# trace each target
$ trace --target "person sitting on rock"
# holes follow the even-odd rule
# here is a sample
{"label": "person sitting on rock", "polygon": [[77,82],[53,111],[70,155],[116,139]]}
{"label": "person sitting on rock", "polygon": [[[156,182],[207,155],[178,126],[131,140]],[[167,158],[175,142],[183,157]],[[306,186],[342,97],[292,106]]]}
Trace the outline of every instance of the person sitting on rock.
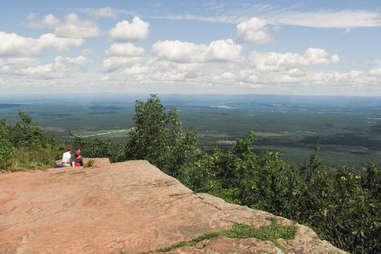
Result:
{"label": "person sitting on rock", "polygon": [[79,154],[81,153],[80,149],[77,149],[74,154],[71,155],[71,159],[70,161],[72,166],[74,167],[78,167],[83,166],[83,159],[81,155]]}
{"label": "person sitting on rock", "polygon": [[71,152],[72,148],[69,144],[67,147],[66,145],[66,152],[62,154],[62,159],[61,163],[62,167],[68,167],[70,166],[71,158]]}

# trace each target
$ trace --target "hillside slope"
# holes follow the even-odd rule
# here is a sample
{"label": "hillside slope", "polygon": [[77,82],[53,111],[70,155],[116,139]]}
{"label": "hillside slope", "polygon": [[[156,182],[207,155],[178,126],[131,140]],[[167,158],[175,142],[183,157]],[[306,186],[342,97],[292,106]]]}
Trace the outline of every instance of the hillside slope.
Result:
{"label": "hillside slope", "polygon": [[[109,165],[103,161],[99,167],[88,169],[52,169],[41,171],[0,174],[0,254],[69,253],[77,254],[86,253],[142,253],[167,247],[182,241],[188,241],[206,233],[215,232],[229,229],[236,223],[251,225],[257,228],[271,224],[270,218],[275,218],[280,225],[294,225],[291,221],[265,212],[227,203],[220,199],[206,194],[195,194],[176,180],[145,161],[131,161]],[[232,239],[220,236],[204,241],[195,246],[187,246],[173,249],[168,253],[341,253],[345,253],[325,241],[319,240],[315,233],[307,227],[296,224],[297,232],[294,240],[280,240],[276,241],[284,248],[279,248],[271,241],[262,241],[254,238],[240,239]]]}

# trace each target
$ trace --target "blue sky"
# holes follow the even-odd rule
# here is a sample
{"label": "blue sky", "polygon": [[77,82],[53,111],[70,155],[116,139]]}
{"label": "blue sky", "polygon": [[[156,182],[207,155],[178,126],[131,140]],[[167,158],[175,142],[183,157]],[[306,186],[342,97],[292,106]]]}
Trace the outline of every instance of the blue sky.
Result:
{"label": "blue sky", "polygon": [[226,1],[128,1],[26,1],[14,0],[7,3],[0,12],[0,86],[4,93],[104,93],[213,93],[236,94],[256,93],[273,94],[351,95],[381,96],[381,1],[374,1]]}

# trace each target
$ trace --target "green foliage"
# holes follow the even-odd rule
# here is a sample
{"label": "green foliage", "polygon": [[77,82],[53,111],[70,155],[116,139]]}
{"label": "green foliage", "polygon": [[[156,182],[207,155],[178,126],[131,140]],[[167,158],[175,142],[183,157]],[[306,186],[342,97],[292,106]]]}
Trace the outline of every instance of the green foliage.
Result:
{"label": "green foliage", "polygon": [[23,112],[19,112],[19,116],[20,120],[13,126],[9,126],[9,140],[13,143],[15,147],[24,147],[45,146],[51,144],[57,144],[54,136],[47,133],[42,130],[38,125],[33,122],[31,117]]}
{"label": "green foliage", "polygon": [[169,252],[169,251],[174,249],[179,248],[186,246],[187,246],[187,242],[183,241],[178,243],[177,243],[168,247],[162,248],[155,251],[156,252]]}
{"label": "green foliage", "polygon": [[[323,238],[330,241],[340,248],[356,253],[375,253],[380,252],[381,245],[378,238],[380,234],[380,211],[381,175],[375,164],[370,164],[364,174],[358,174],[353,168],[343,167],[337,169],[324,166],[319,155],[319,147],[303,166],[297,167],[282,160],[280,153],[267,151],[258,154],[253,151],[254,133],[250,132],[246,139],[237,139],[236,143],[229,151],[223,151],[216,147],[207,154],[197,147],[197,138],[194,132],[184,132],[175,110],[166,111],[156,96],[152,96],[146,103],[138,101],[136,105],[135,128],[130,134],[127,150],[127,158],[134,159],[146,159],[167,173],[177,178],[195,191],[209,192],[230,202],[268,211],[278,215],[286,217],[311,226]],[[240,233],[247,232],[242,227]]]}
{"label": "green foliage", "polygon": [[92,159],[88,160],[88,162],[84,164],[83,168],[84,167],[85,168],[92,168],[94,166],[94,162],[96,162]]}
{"label": "green foliage", "polygon": [[147,102],[137,101],[135,106],[136,114],[134,118],[135,123],[135,127],[129,134],[129,140],[127,146],[126,159],[144,159],[159,167],[163,171],[172,176],[185,180],[186,184],[197,187],[202,185],[200,182],[205,178],[203,174],[197,176],[197,168],[202,167],[201,159],[205,157],[202,151],[197,148],[197,133],[194,131],[185,132],[179,119],[176,109],[166,111],[163,105],[160,104],[159,98],[155,95],[151,95]]}
{"label": "green foliage", "polygon": [[63,145],[52,145],[46,144],[48,145],[42,146],[34,145],[30,147],[20,147],[16,149],[15,158],[16,158],[15,162],[13,166],[13,170],[39,169],[49,168],[55,165],[56,160],[59,158],[63,149]]}
{"label": "green foliage", "polygon": [[[310,226],[324,239],[328,240],[338,247],[354,253],[381,253],[381,243],[379,239],[381,232],[381,169],[372,163],[362,173],[346,166],[337,168],[327,167],[320,158],[319,147],[315,152],[302,166],[296,166],[282,160],[280,153],[268,151],[258,153],[254,146],[255,136],[251,131],[247,138],[239,138],[231,149],[223,149],[216,147],[208,152],[198,146],[198,138],[195,130],[185,131],[175,109],[166,110],[157,96],[153,95],[145,102],[137,101],[135,106],[136,114],[134,118],[135,126],[128,134],[128,141],[127,145],[115,144],[110,140],[100,139],[84,139],[72,134],[72,143],[74,148],[80,148],[84,157],[109,157],[111,162],[122,161],[128,159],[146,159],[168,174],[175,177],[191,189],[198,192],[208,192],[231,202],[248,206],[252,208],[265,210]],[[7,126],[4,120],[0,121],[0,169],[44,168],[50,166],[62,153],[63,145],[57,142],[53,136],[45,133],[35,124],[29,116],[20,112],[20,121],[13,126]],[[211,233],[197,238],[192,243],[218,235],[246,237],[254,236],[261,239],[271,239],[292,237],[292,229],[283,231],[273,222],[270,227],[257,231],[244,225],[236,225],[228,232]]]}
{"label": "green foliage", "polygon": [[[259,155],[254,154],[248,149],[242,149],[244,141],[239,141],[240,150],[233,146],[232,152],[224,153],[217,149],[213,154],[214,164],[211,172],[216,172],[214,182],[218,183],[211,188],[210,192],[231,202],[247,205],[253,208],[269,211],[275,214],[296,220],[300,223],[307,224],[313,227],[319,236],[330,241],[340,248],[348,250],[354,253],[375,253],[380,251],[380,243],[377,236],[380,236],[380,206],[380,174],[374,163],[370,165],[363,176],[350,167],[342,167],[338,169],[329,169],[323,166],[319,156],[319,149],[314,153],[308,163],[298,168],[282,161],[278,153],[266,152]],[[247,142],[254,140],[249,136]]]}
{"label": "green foliage", "polygon": [[271,225],[258,228],[258,229],[248,225],[235,223],[233,224],[232,228],[224,231],[218,232],[207,233],[200,236],[187,242],[186,241],[180,242],[171,246],[157,250],[155,252],[168,252],[173,249],[180,248],[186,246],[193,246],[202,241],[207,240],[214,238],[218,236],[224,236],[228,238],[256,238],[265,241],[273,241],[277,246],[276,240],[281,238],[287,240],[294,239],[297,230],[295,226],[283,226],[279,225],[275,219],[272,219]]}
{"label": "green foliage", "polygon": [[8,137],[9,137],[9,132],[7,127],[5,124],[5,120],[1,120],[0,123],[0,170],[6,170],[10,168],[13,164],[15,159],[15,149],[13,145],[10,141]]}
{"label": "green foliage", "polygon": [[234,224],[232,228],[229,230],[221,232],[220,235],[225,236],[229,238],[256,238],[265,241],[273,241],[281,238],[287,240],[295,239],[295,235],[297,230],[295,226],[282,226],[278,224],[275,219],[273,219],[271,225],[267,226],[260,227],[259,229],[243,224]]}
{"label": "green foliage", "polygon": [[84,157],[95,158],[109,158],[111,162],[119,162],[125,160],[125,146],[116,144],[112,141],[108,139],[96,139],[92,140],[84,139],[80,137],[75,135],[71,132],[69,133],[72,138],[72,143],[71,141],[72,146],[76,149],[80,149],[81,153]]}
{"label": "green foliage", "polygon": [[19,116],[20,120],[13,126],[7,126],[5,120],[0,121],[0,159],[1,169],[12,170],[19,170],[51,167],[55,164],[55,160],[59,158],[63,145],[57,142],[54,136],[42,131],[40,127],[32,121],[31,117],[25,113],[19,112]]}

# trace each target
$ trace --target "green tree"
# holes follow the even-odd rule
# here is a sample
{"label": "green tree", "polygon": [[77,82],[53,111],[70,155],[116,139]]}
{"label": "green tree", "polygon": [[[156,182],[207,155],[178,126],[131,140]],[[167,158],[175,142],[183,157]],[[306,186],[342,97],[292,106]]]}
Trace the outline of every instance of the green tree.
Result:
{"label": "green tree", "polygon": [[125,146],[120,144],[119,145],[115,144],[112,140],[108,139],[98,139],[90,140],[84,139],[78,136],[71,132],[68,134],[73,138],[71,143],[74,149],[80,149],[81,153],[84,157],[97,158],[109,158],[110,162],[119,162],[125,160]]}
{"label": "green tree", "polygon": [[15,149],[8,137],[9,137],[9,133],[8,126],[6,126],[6,122],[4,118],[3,120],[0,121],[0,170],[6,170],[10,168],[11,168],[14,163],[15,159]]}
{"label": "green tree", "polygon": [[141,101],[137,101],[135,107],[135,117],[134,115],[135,126],[129,134],[129,140],[127,146],[126,159],[144,159],[155,165],[168,174],[175,177],[190,178],[185,176],[185,172],[194,173],[194,168],[197,163],[198,158],[202,157],[202,152],[197,147],[197,135],[195,131],[185,132],[176,110],[177,109],[171,109],[167,111],[156,95],[152,95],[146,102]]}
{"label": "green tree", "polygon": [[57,159],[59,158],[62,151],[63,145],[57,141],[54,135],[44,132],[37,124],[33,122],[31,117],[23,112],[19,112],[20,119],[14,126],[8,126],[8,131],[7,135],[9,141],[15,149],[14,159],[15,158],[14,166],[18,169],[30,169],[52,167]]}

